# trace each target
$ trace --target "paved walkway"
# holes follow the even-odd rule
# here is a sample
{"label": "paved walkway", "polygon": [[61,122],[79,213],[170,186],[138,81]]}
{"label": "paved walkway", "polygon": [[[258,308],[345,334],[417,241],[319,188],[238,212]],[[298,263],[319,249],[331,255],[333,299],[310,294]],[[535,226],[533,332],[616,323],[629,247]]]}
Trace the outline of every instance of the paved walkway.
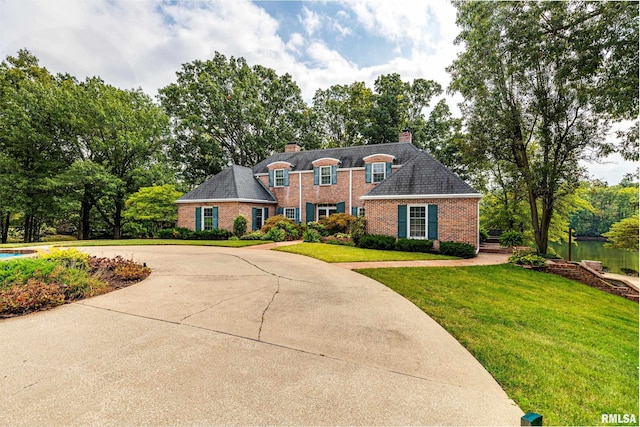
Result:
{"label": "paved walkway", "polygon": [[83,249],[97,256],[121,255],[148,264],[154,272],[147,280],[122,290],[39,313],[0,321],[0,425],[459,425],[518,425],[522,413],[487,372],[455,339],[414,305],[382,285],[354,272],[306,257],[273,251],[181,246],[138,246],[134,247],[95,247]]}

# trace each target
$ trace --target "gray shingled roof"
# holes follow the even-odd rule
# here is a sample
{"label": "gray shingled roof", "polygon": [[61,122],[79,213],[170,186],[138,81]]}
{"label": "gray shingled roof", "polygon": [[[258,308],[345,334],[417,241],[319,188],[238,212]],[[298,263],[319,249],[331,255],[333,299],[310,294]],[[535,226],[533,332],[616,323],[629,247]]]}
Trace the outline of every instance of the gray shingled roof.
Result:
{"label": "gray shingled roof", "polygon": [[412,160],[405,164],[364,196],[396,196],[419,195],[428,195],[481,194],[450,170],[427,153],[420,151]]}
{"label": "gray shingled roof", "polygon": [[363,158],[375,154],[389,154],[396,158],[395,164],[401,165],[412,159],[420,150],[410,143],[389,143],[387,144],[379,144],[328,149],[314,150],[285,153],[277,153],[259,163],[252,169],[255,174],[268,172],[267,165],[274,162],[283,161],[293,164],[293,170],[313,170],[312,162],[318,159],[327,157],[341,160],[339,167],[343,168],[364,167],[364,163]]}
{"label": "gray shingled roof", "polygon": [[201,200],[237,199],[254,200],[268,202],[276,202],[274,197],[253,174],[252,169],[245,167],[236,165],[232,165],[206,181],[191,191],[182,196],[178,201]]}

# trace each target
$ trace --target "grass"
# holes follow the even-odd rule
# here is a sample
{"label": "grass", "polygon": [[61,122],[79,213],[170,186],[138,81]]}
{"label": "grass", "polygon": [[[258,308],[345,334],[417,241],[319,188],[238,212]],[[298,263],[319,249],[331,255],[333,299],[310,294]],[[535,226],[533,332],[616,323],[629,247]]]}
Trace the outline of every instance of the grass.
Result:
{"label": "grass", "polygon": [[71,247],[84,246],[82,247],[95,246],[128,246],[151,245],[178,245],[201,246],[238,247],[244,247],[267,243],[271,243],[268,241],[244,240],[189,240],[167,239],[121,239],[119,240],[106,239],[102,240],[85,240],[63,241],[53,241],[33,243],[13,243],[0,245],[0,248],[18,248],[28,246],[40,246],[47,245]]}
{"label": "grass", "polygon": [[545,425],[601,425],[601,414],[638,414],[638,304],[558,276],[532,271],[509,265],[453,268],[407,268],[357,270],[362,274],[379,281],[410,300],[440,324],[474,355],[501,385],[511,399],[516,401],[524,412],[532,411],[543,414]]}
{"label": "grass", "polygon": [[388,261],[429,260],[459,259],[455,257],[434,254],[414,252],[403,252],[399,251],[366,249],[346,246],[317,243],[302,243],[294,245],[280,247],[272,249],[275,250],[309,256],[329,263],[346,262]]}

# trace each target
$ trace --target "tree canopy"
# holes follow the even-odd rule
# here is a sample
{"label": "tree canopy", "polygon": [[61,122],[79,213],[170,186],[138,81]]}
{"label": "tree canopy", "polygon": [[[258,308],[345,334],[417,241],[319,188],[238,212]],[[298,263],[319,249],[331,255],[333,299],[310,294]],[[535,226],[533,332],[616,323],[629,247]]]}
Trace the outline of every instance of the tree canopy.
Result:
{"label": "tree canopy", "polygon": [[473,157],[487,159],[494,176],[498,167],[501,172],[514,176],[509,181],[520,181],[529,206],[530,219],[538,252],[547,253],[549,229],[558,201],[575,190],[581,177],[580,160],[608,153],[615,148],[604,138],[612,120],[627,119],[638,115],[638,4],[629,2],[467,2],[457,1],[457,22],[462,30],[457,39],[464,49],[448,70],[452,76],[451,90],[462,93],[465,100],[461,106],[467,130],[468,145]]}

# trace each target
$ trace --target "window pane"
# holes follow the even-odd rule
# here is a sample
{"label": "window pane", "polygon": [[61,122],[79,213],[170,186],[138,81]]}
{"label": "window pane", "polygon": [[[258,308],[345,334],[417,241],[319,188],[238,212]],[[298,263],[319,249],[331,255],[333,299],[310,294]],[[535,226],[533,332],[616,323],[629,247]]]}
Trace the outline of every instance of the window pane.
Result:
{"label": "window pane", "polygon": [[213,209],[211,208],[204,208],[203,210],[204,222],[203,220],[204,225],[203,229],[206,230],[212,230],[213,228]]}
{"label": "window pane", "polygon": [[422,206],[412,206],[409,210],[409,237],[418,237],[422,238],[426,237],[426,207]]}
{"label": "window pane", "polygon": [[386,167],[385,163],[373,163],[372,166],[372,182],[377,183],[383,181],[385,178]]}
{"label": "window pane", "polygon": [[262,228],[263,224],[263,208],[259,208],[257,209],[256,210],[256,228],[258,229]]}
{"label": "window pane", "polygon": [[331,167],[329,166],[322,166],[324,167],[320,167],[320,176],[321,180],[320,181],[321,185],[330,185],[331,183]]}
{"label": "window pane", "polygon": [[285,208],[284,211],[286,218],[290,219],[295,221],[295,208]]}
{"label": "window pane", "polygon": [[276,169],[275,172],[275,186],[284,186],[284,169]]}

